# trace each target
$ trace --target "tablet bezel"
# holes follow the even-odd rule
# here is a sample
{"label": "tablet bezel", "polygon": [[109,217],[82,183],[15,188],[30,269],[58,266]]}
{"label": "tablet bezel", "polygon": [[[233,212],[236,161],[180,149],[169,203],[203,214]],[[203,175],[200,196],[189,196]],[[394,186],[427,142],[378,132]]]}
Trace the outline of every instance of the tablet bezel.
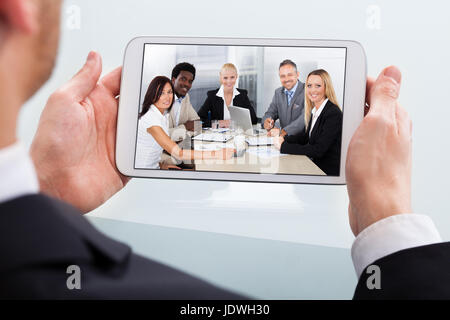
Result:
{"label": "tablet bezel", "polygon": [[[249,38],[220,38],[198,37],[143,37],[133,38],[126,47],[124,56],[117,123],[116,144],[116,165],[119,171],[126,176],[137,177],[200,180],[241,181],[256,182],[293,183],[324,184],[345,184],[345,163],[348,145],[353,134],[363,118],[364,114],[365,96],[367,72],[365,51],[357,41],[337,40],[316,40]],[[134,169],[138,108],[140,101],[140,92],[143,69],[144,44],[201,45],[260,46],[346,48],[346,54],[343,103],[343,126],[341,148],[340,176],[321,176],[300,174],[296,175],[280,174],[227,172],[138,169]]]}

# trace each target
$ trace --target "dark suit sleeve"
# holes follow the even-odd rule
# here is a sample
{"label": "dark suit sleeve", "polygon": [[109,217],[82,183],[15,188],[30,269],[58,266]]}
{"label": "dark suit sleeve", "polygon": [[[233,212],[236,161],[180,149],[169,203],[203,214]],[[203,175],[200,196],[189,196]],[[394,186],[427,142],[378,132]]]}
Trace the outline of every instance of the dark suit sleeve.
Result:
{"label": "dark suit sleeve", "polygon": [[[29,195],[0,203],[0,251],[2,255],[0,262],[0,299],[182,299],[224,299],[228,300],[245,298],[237,294],[221,289],[181,271],[134,254],[128,246],[112,239],[97,231],[78,210],[58,200],[42,195]],[[81,290],[69,290],[67,286],[68,275],[65,270],[71,265],[77,265],[81,271]]]}
{"label": "dark suit sleeve", "polygon": [[203,123],[203,127],[210,127],[211,125],[211,119],[208,119],[208,112],[212,111],[213,105],[212,95],[208,91],[206,100],[205,101],[198,111],[198,115]]}
{"label": "dark suit sleeve", "polygon": [[303,145],[295,143],[284,142],[281,146],[280,153],[290,154],[305,155],[311,158],[317,159],[322,157],[327,151],[333,143],[337,135],[341,133],[342,127],[342,114],[339,110],[335,110],[337,111],[327,114],[323,124],[322,131],[316,139],[315,143],[313,144],[308,143]]}
{"label": "dark suit sleeve", "polygon": [[243,102],[238,106],[243,107],[249,109],[251,118],[252,124],[256,124],[257,122],[257,117],[253,107],[248,97],[247,90],[239,89],[243,97],[242,98]]}
{"label": "dark suit sleeve", "polygon": [[303,145],[307,143],[308,143],[309,137],[304,128],[302,131],[294,135],[289,135],[285,137],[285,142],[293,144],[299,144]]}
{"label": "dark suit sleeve", "polygon": [[371,264],[379,267],[380,289],[369,289],[368,283],[373,283],[373,278],[376,272],[368,272],[367,268],[362,272],[355,291],[353,299],[422,299],[450,299],[450,242],[441,243],[417,247],[404,250],[389,255],[378,260]]}

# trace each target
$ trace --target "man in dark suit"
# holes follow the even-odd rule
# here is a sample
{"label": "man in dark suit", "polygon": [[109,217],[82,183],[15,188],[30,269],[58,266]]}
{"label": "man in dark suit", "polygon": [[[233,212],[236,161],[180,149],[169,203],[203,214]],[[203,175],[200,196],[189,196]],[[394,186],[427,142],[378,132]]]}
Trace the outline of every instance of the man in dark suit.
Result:
{"label": "man in dark suit", "polygon": [[[65,85],[52,94],[45,107],[29,154],[16,139],[17,119],[21,105],[49,78],[55,60],[58,38],[60,1],[1,0],[0,5],[1,26],[0,62],[0,298],[131,298],[232,299],[240,297],[173,269],[133,254],[128,247],[99,233],[80,215],[99,206],[122,188],[130,180],[118,172],[115,166],[115,126],[121,70],[117,69],[100,79],[101,59],[97,53],[91,52],[83,68]],[[434,227],[428,217],[411,214],[410,191],[411,140],[409,118],[397,102],[400,75],[397,69],[388,67],[375,83],[369,82],[371,111],[354,136],[348,152],[347,177],[350,202],[349,210],[351,227],[357,238],[351,251],[358,274],[375,261],[381,269],[381,290],[367,291],[362,274],[355,298],[449,297],[448,244],[429,244],[437,241]],[[68,276],[67,272],[75,274],[81,270],[81,282]]]}

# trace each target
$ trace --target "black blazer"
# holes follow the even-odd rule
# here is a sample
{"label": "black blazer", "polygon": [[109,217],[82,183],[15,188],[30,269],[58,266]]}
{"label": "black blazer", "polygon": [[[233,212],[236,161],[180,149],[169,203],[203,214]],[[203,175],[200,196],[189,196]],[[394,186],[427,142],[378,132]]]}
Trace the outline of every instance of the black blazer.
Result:
{"label": "black blazer", "polygon": [[[224,115],[223,112],[224,104],[224,100],[216,95],[220,88],[209,91],[207,93],[207,97],[204,103],[200,109],[199,108],[198,114],[203,122],[204,127],[209,127],[211,123],[208,118],[208,112],[211,112],[211,120],[223,120]],[[235,96],[233,100],[233,106],[236,106],[249,109],[251,118],[252,124],[257,124],[257,119],[256,114],[251,104],[249,99],[247,90],[236,88],[241,93]]]}
{"label": "black blazer", "polygon": [[[21,197],[0,204],[0,299],[125,299],[238,299],[242,297],[218,288],[208,283],[157,262],[152,261],[132,253],[130,248],[124,244],[111,239],[98,231],[74,208],[60,201],[39,194]],[[78,265],[81,270],[81,290],[69,290],[66,285],[69,275],[66,271],[69,265]]]}
{"label": "black blazer", "polygon": [[323,171],[328,175],[339,176],[342,126],[342,112],[336,105],[328,101],[325,106],[315,124],[310,137],[309,132],[312,122],[312,116],[309,122],[308,131],[304,130],[297,135],[287,136],[280,149],[280,153],[306,155]]}
{"label": "black blazer", "polygon": [[382,300],[389,299],[450,299],[450,242],[446,242],[401,250],[376,261],[371,265],[377,265],[380,269],[380,283],[381,289],[368,289],[367,282],[372,283],[373,279],[369,279],[374,273],[367,272],[367,268],[362,272],[355,291],[353,299],[378,299]]}

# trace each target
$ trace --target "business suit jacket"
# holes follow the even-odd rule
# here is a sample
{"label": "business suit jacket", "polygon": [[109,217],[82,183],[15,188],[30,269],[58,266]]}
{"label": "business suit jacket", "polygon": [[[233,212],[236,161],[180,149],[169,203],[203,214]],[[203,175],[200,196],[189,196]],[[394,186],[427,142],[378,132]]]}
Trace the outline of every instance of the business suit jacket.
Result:
{"label": "business suit jacket", "polygon": [[[207,93],[207,97],[204,103],[200,109],[198,114],[204,123],[204,126],[209,127],[211,123],[208,118],[208,112],[211,112],[211,120],[223,120],[224,116],[224,100],[220,97],[216,95],[220,88],[209,91]],[[248,91],[244,89],[237,88],[240,94],[234,97],[232,105],[243,108],[249,109],[251,118],[252,124],[257,124],[257,119],[256,114],[252,106],[248,97]]]}
{"label": "business suit jacket", "polygon": [[180,129],[186,129],[184,125],[187,121],[191,121],[200,120],[200,118],[194,109],[190,101],[189,93],[188,95],[187,93],[185,97],[181,102],[179,124],[180,125],[176,126],[176,115],[173,108],[171,110],[169,114],[169,134],[171,134],[173,130]]}
{"label": "business suit jacket", "polygon": [[304,83],[299,81],[298,85],[289,105],[287,103],[287,98],[283,87],[278,88],[276,89],[271,103],[264,115],[261,121],[262,128],[264,128],[264,122],[268,117],[275,121],[279,119],[281,128],[285,130],[288,135],[294,135],[303,131],[305,126],[304,121]]}
{"label": "business suit jacket", "polygon": [[381,299],[450,299],[450,242],[446,242],[402,250],[379,259],[371,264],[380,267],[380,281],[381,289],[368,289],[367,282],[372,283],[372,279],[368,278],[375,274],[372,272],[367,273],[367,268],[362,272],[355,291],[353,299],[371,299],[369,300]]}
{"label": "business suit jacket", "polygon": [[309,137],[309,133],[312,123],[312,116],[309,122],[307,132],[304,127],[302,132],[292,136],[288,135],[280,148],[281,153],[305,155],[309,157],[318,167],[328,175],[339,175],[342,126],[342,112],[337,106],[330,101],[328,101],[317,120]]}
{"label": "business suit jacket", "polygon": [[[232,299],[241,297],[225,291],[177,270],[133,254],[128,246],[109,238],[98,231],[74,208],[67,204],[40,194],[20,197],[0,204],[0,299],[84,299],[88,298],[107,299]],[[69,276],[66,272],[69,265],[78,265],[81,270],[81,290],[68,290],[66,283]]]}

